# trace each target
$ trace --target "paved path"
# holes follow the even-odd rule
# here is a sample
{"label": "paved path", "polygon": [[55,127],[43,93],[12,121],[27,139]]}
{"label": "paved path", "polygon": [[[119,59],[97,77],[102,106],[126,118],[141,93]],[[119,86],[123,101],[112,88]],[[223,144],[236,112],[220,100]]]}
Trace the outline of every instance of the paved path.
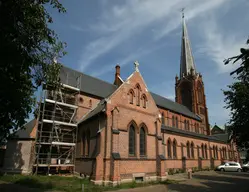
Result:
{"label": "paved path", "polygon": [[226,173],[221,172],[207,171],[205,172],[198,172],[193,174],[193,179],[184,181],[177,184],[168,185],[168,192],[224,192],[222,191],[229,192],[249,192],[249,173],[240,173],[224,172]]}
{"label": "paved path", "polygon": [[115,191],[118,192],[249,192],[249,173],[229,173],[225,172],[225,173],[210,171],[206,171],[204,172],[198,172],[193,174],[193,179],[187,179],[187,174],[182,174],[170,175],[169,178],[170,179],[178,180],[180,182],[177,184],[171,184],[166,186],[164,185],[155,185],[148,187],[123,190]]}

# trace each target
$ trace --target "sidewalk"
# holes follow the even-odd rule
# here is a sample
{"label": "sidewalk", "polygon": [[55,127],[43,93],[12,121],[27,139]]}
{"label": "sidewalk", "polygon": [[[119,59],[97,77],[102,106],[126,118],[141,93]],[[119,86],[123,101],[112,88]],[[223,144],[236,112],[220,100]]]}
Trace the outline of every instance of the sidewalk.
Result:
{"label": "sidewalk", "polygon": [[177,181],[181,182],[179,181],[184,181],[188,180],[188,176],[187,173],[178,173],[180,174],[169,175],[168,174],[167,179]]}

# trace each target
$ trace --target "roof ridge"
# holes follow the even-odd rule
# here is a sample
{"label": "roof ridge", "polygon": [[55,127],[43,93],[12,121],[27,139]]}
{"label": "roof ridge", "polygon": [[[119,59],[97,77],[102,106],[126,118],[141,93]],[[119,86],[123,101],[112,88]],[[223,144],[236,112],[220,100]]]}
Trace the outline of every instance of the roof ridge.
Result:
{"label": "roof ridge", "polygon": [[91,78],[95,79],[99,81],[101,81],[108,84],[114,86],[112,87],[117,87],[117,86],[109,82],[103,80],[90,75],[82,72],[80,71],[78,71],[74,69],[64,65],[62,65],[63,67],[71,70],[77,73],[80,73]]}

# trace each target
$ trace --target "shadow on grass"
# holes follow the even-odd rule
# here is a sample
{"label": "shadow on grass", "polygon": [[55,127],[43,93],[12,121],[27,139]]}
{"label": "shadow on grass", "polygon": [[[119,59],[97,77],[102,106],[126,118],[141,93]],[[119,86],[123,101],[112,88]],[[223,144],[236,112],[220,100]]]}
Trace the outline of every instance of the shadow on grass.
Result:
{"label": "shadow on grass", "polygon": [[13,183],[16,184],[17,184],[25,186],[29,186],[31,188],[38,188],[44,190],[48,190],[53,188],[53,186],[52,182],[43,183],[35,179],[31,178],[22,178]]}
{"label": "shadow on grass", "polygon": [[7,191],[25,192],[33,192],[37,191],[38,192],[42,192],[47,191],[53,189],[53,186],[51,182],[47,183],[43,183],[35,179],[31,178],[21,178],[13,182],[9,183],[0,183],[0,191],[3,192]]}

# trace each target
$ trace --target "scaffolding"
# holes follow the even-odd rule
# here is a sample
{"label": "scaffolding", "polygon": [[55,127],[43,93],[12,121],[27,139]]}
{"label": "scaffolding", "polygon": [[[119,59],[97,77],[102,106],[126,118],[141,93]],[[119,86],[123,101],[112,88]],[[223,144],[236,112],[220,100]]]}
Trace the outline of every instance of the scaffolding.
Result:
{"label": "scaffolding", "polygon": [[[40,173],[46,173],[48,174],[53,173],[68,172],[73,173],[75,169],[75,155],[76,151],[77,129],[77,125],[76,118],[78,106],[78,97],[80,93],[80,87],[81,77],[79,76],[75,78],[76,86],[71,86],[67,84],[61,84],[55,88],[56,87],[52,85],[44,84],[42,89],[42,93],[38,116],[39,121],[37,129],[36,143],[35,150],[35,162],[33,168],[35,174]],[[69,81],[67,76],[66,82]]]}

